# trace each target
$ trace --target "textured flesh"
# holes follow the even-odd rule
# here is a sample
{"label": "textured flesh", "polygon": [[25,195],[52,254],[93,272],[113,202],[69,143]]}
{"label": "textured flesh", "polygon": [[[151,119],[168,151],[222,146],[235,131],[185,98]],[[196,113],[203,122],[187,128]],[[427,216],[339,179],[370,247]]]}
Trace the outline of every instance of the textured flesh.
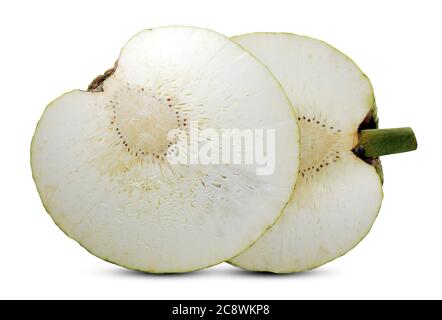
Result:
{"label": "textured flesh", "polygon": [[281,217],[253,246],[231,261],[234,265],[250,270],[282,273],[303,271],[317,267],[346,253],[359,243],[370,229],[378,213],[382,199],[382,188],[380,179],[374,167],[356,157],[351,150],[357,142],[357,132],[359,125],[374,107],[374,97],[372,88],[368,79],[348,57],[321,41],[291,34],[258,33],[234,37],[235,41],[248,50],[266,64],[283,86],[297,112],[301,137],[301,161],[296,189]]}
{"label": "textured flesh", "polygon": [[[293,109],[280,85],[263,65],[232,41],[211,31],[184,27],[165,27],[141,32],[129,41],[122,51],[116,72],[104,82],[104,92],[73,91],[62,96],[48,106],[37,127],[32,146],[32,165],[34,179],[45,207],[57,225],[68,235],[98,257],[128,268],[158,273],[191,271],[213,265],[231,258],[246,249],[279,217],[293,190],[297,175],[299,160],[299,134]],[[164,137],[167,130],[198,120],[201,128],[252,128],[272,128],[276,130],[276,169],[273,175],[256,175],[256,165],[173,165],[168,163],[163,153],[168,145]]]}

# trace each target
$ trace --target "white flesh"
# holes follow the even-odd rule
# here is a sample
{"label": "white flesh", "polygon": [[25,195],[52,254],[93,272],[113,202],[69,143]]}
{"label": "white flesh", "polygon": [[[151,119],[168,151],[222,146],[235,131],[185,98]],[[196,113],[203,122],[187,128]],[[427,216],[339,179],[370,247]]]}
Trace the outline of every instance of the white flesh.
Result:
{"label": "white flesh", "polygon": [[301,157],[300,174],[295,191],[287,207],[275,225],[268,231],[249,249],[231,261],[235,265],[248,270],[282,273],[297,272],[315,268],[344,254],[357,245],[369,231],[378,213],[382,199],[382,187],[380,178],[373,167],[355,156],[351,150],[357,142],[357,131],[360,124],[371,110],[375,107],[372,87],[368,79],[350,59],[332,47],[321,41],[291,34],[256,33],[233,37],[235,41],[248,50],[268,66],[281,83],[297,111],[301,136]]}
{"label": "white flesh", "polygon": [[[116,72],[104,82],[104,92],[73,91],[62,96],[48,106],[37,127],[32,146],[32,165],[35,182],[45,207],[57,225],[67,234],[96,256],[128,268],[157,273],[190,271],[210,266],[231,258],[246,249],[278,218],[293,191],[299,165],[298,130],[293,109],[280,85],[266,67],[232,41],[212,31],[186,27],[165,27],[141,32],[130,40],[122,50]],[[166,135],[169,130],[181,127],[197,119],[202,128],[271,128],[276,129],[276,172],[267,176],[256,176],[256,165],[171,165],[163,158],[168,146]]]}

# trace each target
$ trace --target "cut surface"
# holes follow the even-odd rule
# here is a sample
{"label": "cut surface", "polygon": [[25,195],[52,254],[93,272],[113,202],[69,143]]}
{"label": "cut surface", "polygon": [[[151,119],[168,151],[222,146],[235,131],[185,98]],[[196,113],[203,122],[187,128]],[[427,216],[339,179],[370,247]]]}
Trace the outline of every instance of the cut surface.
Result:
{"label": "cut surface", "polygon": [[[216,33],[207,30],[185,27],[166,27],[141,32],[130,40],[121,52],[115,72],[104,81],[102,92],[73,91],[62,96],[48,106],[37,127],[31,149],[33,176],[45,207],[57,225],[67,234],[96,256],[128,268],[157,273],[190,271],[210,266],[231,258],[246,249],[279,217],[293,190],[299,168],[298,131],[293,109],[280,85],[263,65],[232,41]],[[183,146],[168,138],[168,133],[176,129],[187,129],[195,120],[202,129],[209,128],[219,131],[224,128],[253,129],[276,129],[276,169],[272,175],[256,175],[258,164],[242,165],[170,164],[167,154]]]}
{"label": "cut surface", "polygon": [[321,41],[291,34],[257,33],[233,37],[235,41],[248,50],[266,64],[283,86],[297,112],[301,136],[301,161],[296,189],[287,207],[275,225],[271,228],[249,249],[231,261],[235,265],[249,270],[277,272],[297,272],[317,267],[344,254],[354,247],[369,231],[378,213],[382,199],[382,185],[374,167],[356,157],[352,151],[358,140],[357,130],[360,124],[375,107],[372,87],[368,79],[350,59],[332,47]]}

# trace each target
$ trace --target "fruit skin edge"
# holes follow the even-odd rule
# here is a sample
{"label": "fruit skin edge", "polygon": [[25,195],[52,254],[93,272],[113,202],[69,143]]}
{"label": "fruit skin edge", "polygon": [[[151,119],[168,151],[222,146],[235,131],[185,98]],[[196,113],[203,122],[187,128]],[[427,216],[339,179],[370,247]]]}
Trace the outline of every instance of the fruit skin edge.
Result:
{"label": "fruit skin edge", "polygon": [[[257,241],[278,221],[288,204],[290,199],[287,200],[284,206],[281,210],[278,216],[272,224],[266,227],[256,240],[249,244],[237,254],[230,258],[218,262],[208,266],[187,270],[179,270],[171,272],[164,272],[153,269],[141,269],[126,265],[121,265],[109,260],[108,258],[102,257],[88,249],[77,240],[72,237],[55,221],[43,200],[41,193],[37,186],[37,182],[32,169],[32,151],[34,143],[35,133],[39,126],[41,119],[48,108],[52,107],[55,101],[68,94],[75,91],[90,92],[101,92],[101,90],[93,90],[92,85],[101,76],[97,76],[88,87],[88,90],[81,90],[75,89],[64,93],[49,103],[46,107],[37,123],[31,143],[30,152],[30,163],[33,180],[43,207],[54,223],[66,236],[77,243],[88,252],[92,255],[111,264],[131,270],[145,273],[161,275],[186,273],[203,270],[229,261],[249,249]],[[280,82],[273,74],[270,69],[255,56],[241,46],[230,38],[220,34],[228,40],[249,54],[262,66],[266,69],[282,92],[291,108],[294,119],[297,123],[297,113]],[[112,76],[118,66],[118,60],[114,63],[114,67],[106,71],[102,80],[98,87],[103,85],[103,84],[107,78]],[[295,171],[294,186],[292,189],[292,195],[298,182],[298,170]],[[130,38],[123,47],[124,48],[129,41],[140,33],[150,29],[144,29]],[[297,126],[298,134],[298,146],[300,146],[300,137],[299,126]],[[205,30],[219,34],[218,32],[205,28],[198,28],[197,29]],[[298,165],[300,162],[300,152],[298,155]],[[174,27],[181,27],[178,25],[174,25]]]}
{"label": "fruit skin edge", "polygon": [[[374,168],[379,179],[381,195],[381,201],[375,218],[365,234],[352,245],[350,249],[342,254],[332,258],[319,265],[313,265],[302,270],[293,269],[289,271],[277,272],[266,270],[256,270],[243,268],[229,260],[225,262],[247,272],[252,272],[268,274],[282,275],[286,274],[299,273],[313,270],[344,256],[358,246],[370,232],[380,212],[384,196],[382,185],[384,181],[383,169],[379,158],[367,159],[362,159],[354,155],[358,158]],[[322,40],[311,37],[310,36],[300,35],[288,32],[253,32],[230,37],[234,40],[236,37],[255,34],[271,34],[276,35],[280,34],[300,36],[306,38],[322,42],[323,43],[344,56],[356,66],[364,77],[367,78],[369,85],[370,83],[371,97],[371,104],[372,106],[365,119],[361,123],[358,129],[359,130],[364,121],[368,119],[372,129],[377,129],[379,126],[379,119],[377,113],[377,107],[375,99],[373,87],[368,77],[354,61],[348,56],[333,46]],[[239,256],[248,249],[246,249],[235,257]],[[280,218],[278,218],[276,224]]]}

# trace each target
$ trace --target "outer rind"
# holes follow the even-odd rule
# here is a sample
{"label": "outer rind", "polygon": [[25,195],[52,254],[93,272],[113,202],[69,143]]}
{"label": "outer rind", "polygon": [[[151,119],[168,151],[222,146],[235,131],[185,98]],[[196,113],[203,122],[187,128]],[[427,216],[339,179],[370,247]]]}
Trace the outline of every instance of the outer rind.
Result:
{"label": "outer rind", "polygon": [[[372,223],[367,230],[364,235],[353,244],[349,250],[340,255],[327,260],[319,264],[314,264],[308,267],[300,269],[295,267],[295,268],[282,271],[270,269],[263,270],[262,268],[252,268],[249,266],[246,268],[235,262],[235,258],[239,257],[242,253],[231,260],[226,262],[232,265],[247,271],[262,272],[266,272],[282,274],[298,272],[301,272],[314,269],[343,256],[356,247],[366,236],[370,231],[379,213],[382,204],[383,194],[382,186],[384,177],[380,159],[374,159],[370,163],[373,167],[379,180],[379,187],[381,194],[381,200],[375,217]],[[321,42],[344,56],[357,67],[362,75],[367,79],[371,89],[371,98],[372,96],[371,108],[367,115],[372,114],[373,124],[374,124],[373,128],[378,128],[378,122],[377,108],[372,85],[367,76],[353,60],[339,50],[324,41],[307,36],[299,35],[283,32],[256,32],[252,33],[244,34],[231,37],[232,40],[236,41],[236,39],[250,35],[262,34],[271,35],[281,35],[285,34],[290,36],[293,35]],[[275,226],[284,214],[284,211],[283,213],[274,225]],[[292,105],[296,108],[296,106],[292,101]],[[262,235],[257,242],[264,236]],[[247,47],[242,46],[247,50]],[[271,66],[268,67],[271,71]],[[356,145],[357,141],[353,144]],[[297,185],[299,180],[298,178]]]}
{"label": "outer rind", "polygon": [[[33,172],[33,178],[36,183],[38,191],[44,207],[54,221],[65,234],[84,247],[84,246],[81,242],[73,238],[71,234],[67,233],[55,220],[50,213],[50,211],[45,204],[37,183],[35,176]],[[132,265],[116,264],[124,267],[130,269],[147,272],[154,273],[170,273],[169,271],[165,272],[160,270],[150,269],[141,269]],[[110,260],[106,257],[101,256],[89,248],[84,248],[91,253],[99,258],[112,263],[117,264]],[[171,271],[171,273],[192,271],[201,269],[206,267],[194,269],[188,270],[179,270]],[[34,147],[35,139],[33,138],[31,145],[31,168],[32,166],[32,151]],[[249,247],[256,241],[254,240],[249,243],[246,247]],[[275,78],[275,81],[281,89],[283,91],[279,83]],[[290,103],[288,97],[284,94],[289,105]],[[272,226],[270,225],[264,229],[262,233],[266,230]],[[53,103],[52,103],[47,106],[47,109],[51,107]],[[297,175],[294,175],[294,180],[296,180]],[[299,133],[297,137],[299,143]],[[37,130],[39,126],[40,122],[37,125]],[[97,92],[93,94],[101,94]],[[262,64],[266,69],[268,68]],[[282,209],[281,211],[279,214],[282,214]],[[294,110],[291,111],[295,114]],[[222,262],[220,261],[214,264]],[[112,74],[109,76],[112,77]]]}

